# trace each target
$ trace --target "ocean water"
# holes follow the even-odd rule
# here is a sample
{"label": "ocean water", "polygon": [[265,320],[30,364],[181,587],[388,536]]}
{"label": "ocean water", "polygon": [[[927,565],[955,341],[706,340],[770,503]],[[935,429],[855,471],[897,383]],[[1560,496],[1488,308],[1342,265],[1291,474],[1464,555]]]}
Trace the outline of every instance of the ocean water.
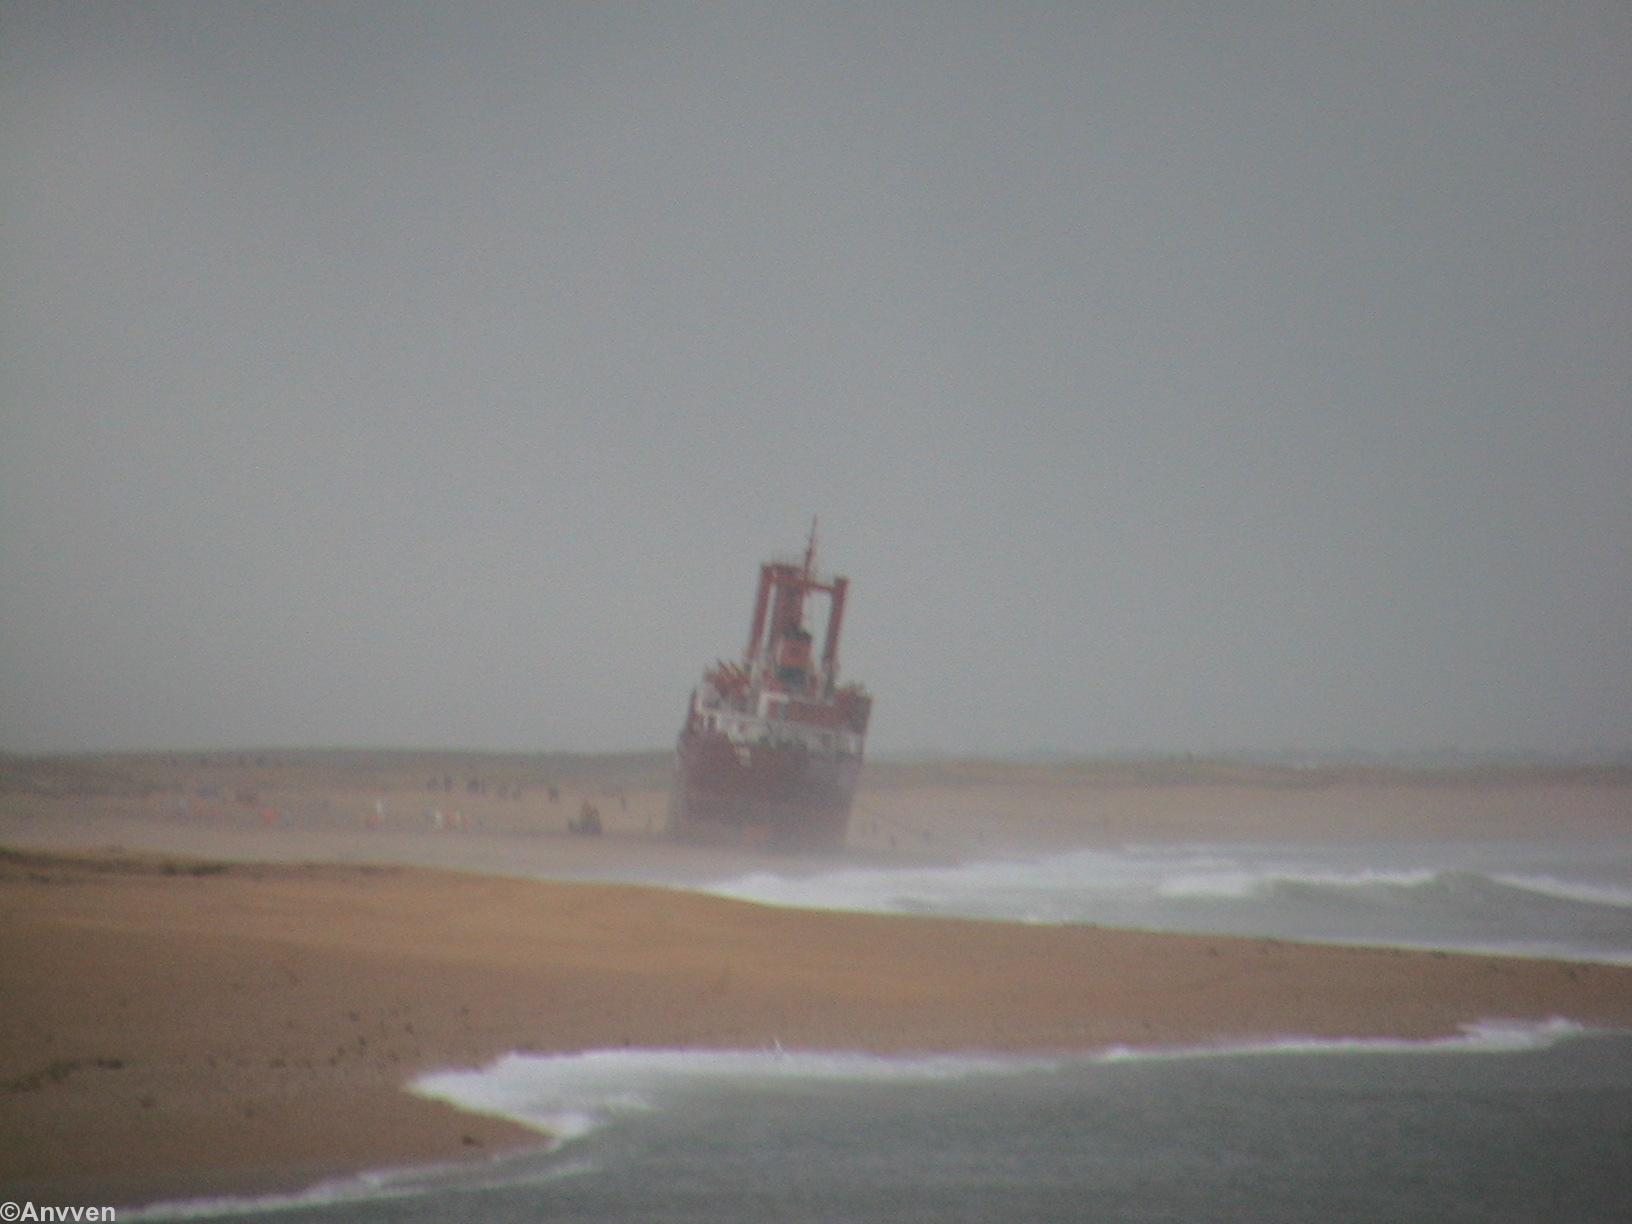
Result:
{"label": "ocean water", "polygon": [[1632,1196],[1632,1035],[1590,1033],[1558,1023],[1523,1028],[1485,1027],[1443,1043],[1284,1043],[1225,1050],[1110,1051],[1074,1059],[890,1059],[767,1051],[708,1054],[655,1051],[506,1059],[484,1070],[426,1077],[419,1091],[558,1129],[564,1140],[553,1151],[478,1167],[359,1178],[280,1199],[190,1205],[127,1218],[297,1219],[315,1221],[693,1221],[714,1224],[858,1221],[1362,1221],[1371,1222],[1626,1221]]}
{"label": "ocean water", "polygon": [[[376,1173],[269,1200],[162,1205],[146,1217],[346,1221],[866,1221],[1618,1221],[1632,1220],[1632,1033],[1589,1031],[1564,1021],[1517,1025],[1496,1017],[1438,1042],[1301,1040],[1296,1033],[1251,1046],[1102,1050],[1046,1060],[965,1054],[910,1058],[775,1049],[725,1052],[610,1051],[564,1056],[510,1056],[484,1068],[425,1076],[414,1090],[524,1122],[556,1138],[549,1150],[475,1166]],[[959,914],[1048,923],[1095,923],[1337,941],[1483,949],[1632,964],[1632,853],[1619,844],[1494,843],[1430,845],[1129,847],[951,867],[749,876],[710,884],[709,891],[773,903],[890,912]]]}

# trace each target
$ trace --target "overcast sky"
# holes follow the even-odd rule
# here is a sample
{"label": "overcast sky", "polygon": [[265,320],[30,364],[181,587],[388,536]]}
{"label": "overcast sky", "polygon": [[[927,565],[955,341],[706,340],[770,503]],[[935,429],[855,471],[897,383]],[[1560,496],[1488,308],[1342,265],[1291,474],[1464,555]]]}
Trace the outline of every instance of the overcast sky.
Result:
{"label": "overcast sky", "polygon": [[875,693],[874,752],[1579,749],[1632,747],[1632,4],[1606,3],[553,4],[7,3],[0,16],[0,747],[16,750],[316,744],[608,750],[668,745],[702,665],[742,651],[759,560],[796,549],[819,514],[823,563],[854,583],[842,662]]}

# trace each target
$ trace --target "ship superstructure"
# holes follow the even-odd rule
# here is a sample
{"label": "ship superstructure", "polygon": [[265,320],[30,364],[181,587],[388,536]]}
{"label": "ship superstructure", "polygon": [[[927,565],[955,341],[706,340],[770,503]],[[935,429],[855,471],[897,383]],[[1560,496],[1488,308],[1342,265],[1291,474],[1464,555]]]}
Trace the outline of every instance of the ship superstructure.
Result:
{"label": "ship superstructure", "polygon": [[[838,651],[849,581],[843,577],[822,578],[815,570],[815,526],[802,558],[761,564],[747,646],[740,663],[718,661],[692,693],[677,746],[676,773],[670,801],[670,831],[686,840],[752,845],[781,850],[832,850],[844,844],[871,711],[871,698],[860,684],[840,684]],[[826,600],[827,612],[819,654],[804,618],[812,598]]]}

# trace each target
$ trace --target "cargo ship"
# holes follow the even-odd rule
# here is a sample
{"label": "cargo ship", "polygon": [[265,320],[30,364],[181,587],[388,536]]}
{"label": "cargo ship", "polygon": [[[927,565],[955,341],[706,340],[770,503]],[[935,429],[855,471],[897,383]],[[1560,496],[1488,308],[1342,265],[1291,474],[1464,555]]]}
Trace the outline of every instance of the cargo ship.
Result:
{"label": "cargo ship", "polygon": [[[747,646],[740,664],[722,661],[707,669],[692,693],[678,740],[668,824],[672,836],[688,841],[800,852],[836,850],[845,843],[871,709],[871,698],[861,684],[838,684],[838,650],[849,580],[843,577],[821,578],[815,570],[815,525],[801,560],[772,560],[761,565]],[[826,600],[826,619],[819,656],[805,621],[806,606],[813,598]]]}

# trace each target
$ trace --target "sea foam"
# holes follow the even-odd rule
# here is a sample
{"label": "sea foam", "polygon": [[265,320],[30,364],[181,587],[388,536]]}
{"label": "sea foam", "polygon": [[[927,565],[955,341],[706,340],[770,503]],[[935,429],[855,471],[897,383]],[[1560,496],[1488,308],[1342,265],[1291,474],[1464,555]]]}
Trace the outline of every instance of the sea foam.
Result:
{"label": "sea foam", "polygon": [[120,1220],[160,1221],[229,1218],[254,1219],[291,1212],[300,1213],[326,1208],[350,1210],[368,1204],[423,1198],[427,1195],[478,1191],[495,1187],[556,1181],[596,1171],[598,1166],[587,1160],[557,1161],[544,1166],[528,1154],[502,1156],[481,1162],[439,1163],[411,1167],[365,1171],[351,1176],[329,1179],[297,1191],[254,1196],[226,1196],[161,1202],[134,1208],[119,1207]]}
{"label": "sea foam", "polygon": [[1207,1058],[1231,1058],[1279,1055],[1378,1054],[1509,1054],[1550,1048],[1562,1042],[1598,1031],[1560,1017],[1538,1022],[1490,1020],[1461,1025],[1457,1034],[1425,1039],[1381,1038],[1340,1038],[1289,1036],[1256,1041],[1178,1046],[1113,1046],[1091,1057],[1094,1062],[1105,1064]]}
{"label": "sea foam", "polygon": [[1281,1055],[1376,1054],[1508,1054],[1541,1049],[1596,1031],[1557,1017],[1541,1022],[1490,1020],[1464,1025],[1457,1034],[1427,1039],[1329,1038],[1292,1035],[1262,1040],[1172,1047],[1119,1045],[1080,1053],[1049,1055],[950,1054],[890,1056],[869,1053],[766,1050],[608,1050],[556,1055],[510,1054],[481,1069],[433,1073],[415,1080],[412,1091],[471,1111],[499,1115],[552,1134],[559,1145],[581,1139],[629,1115],[658,1110],[694,1091],[748,1092],[817,1083],[913,1085],[986,1077],[1055,1073],[1062,1070],[1132,1062]]}
{"label": "sea foam", "polygon": [[702,1085],[741,1090],[804,1081],[859,1083],[903,1083],[940,1081],[1047,1068],[1053,1061],[993,1056],[954,1055],[884,1056],[861,1052],[788,1051],[775,1047],[757,1050],[602,1050],[556,1055],[510,1054],[478,1070],[437,1072],[419,1077],[411,1087],[416,1094],[449,1102],[464,1110],[506,1117],[550,1135],[559,1144],[582,1138],[623,1116],[650,1111],[661,1100]]}

